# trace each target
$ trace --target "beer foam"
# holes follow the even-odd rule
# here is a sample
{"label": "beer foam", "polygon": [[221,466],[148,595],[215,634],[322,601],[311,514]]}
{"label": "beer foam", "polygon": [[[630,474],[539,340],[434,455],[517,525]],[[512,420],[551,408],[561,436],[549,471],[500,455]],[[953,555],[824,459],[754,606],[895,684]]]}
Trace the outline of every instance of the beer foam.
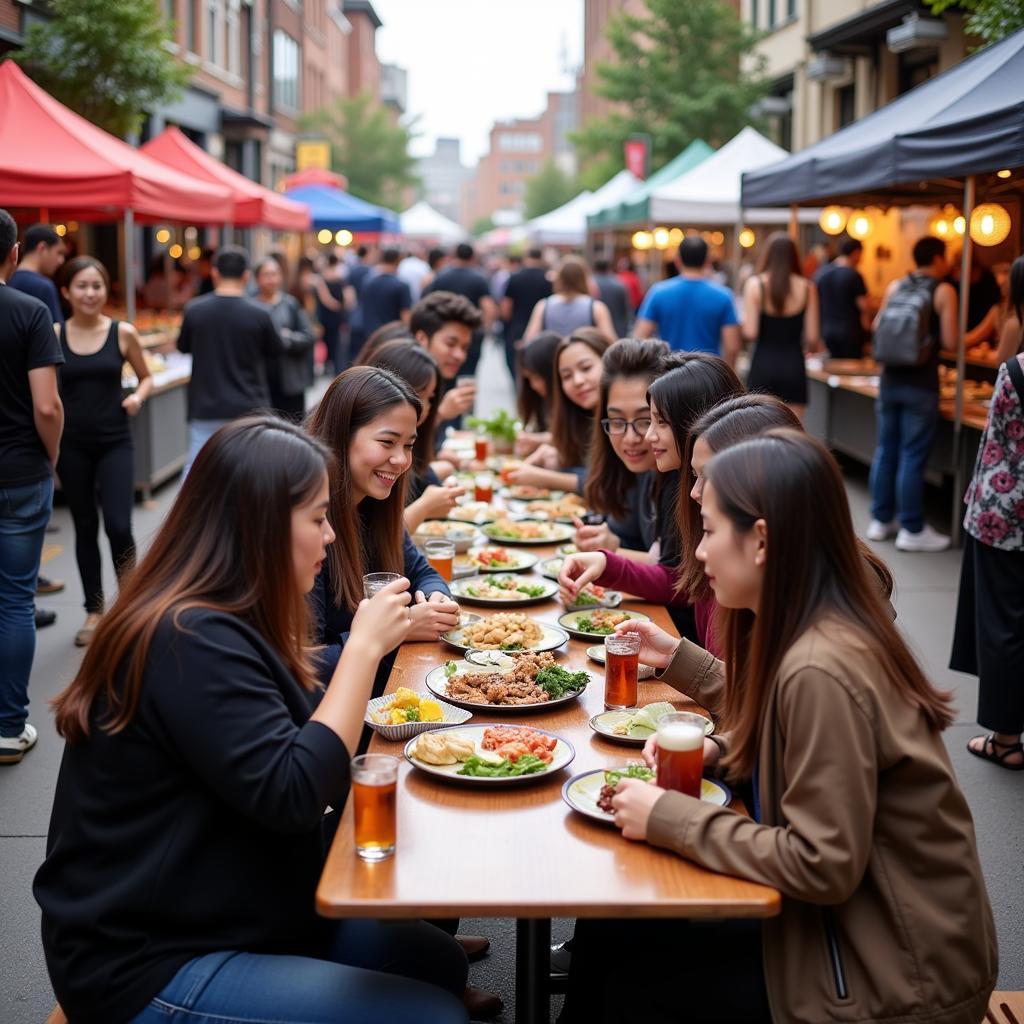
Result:
{"label": "beer foam", "polygon": [[700,726],[686,722],[672,722],[659,726],[657,733],[657,740],[659,747],[667,750],[680,752],[703,748],[704,731]]}

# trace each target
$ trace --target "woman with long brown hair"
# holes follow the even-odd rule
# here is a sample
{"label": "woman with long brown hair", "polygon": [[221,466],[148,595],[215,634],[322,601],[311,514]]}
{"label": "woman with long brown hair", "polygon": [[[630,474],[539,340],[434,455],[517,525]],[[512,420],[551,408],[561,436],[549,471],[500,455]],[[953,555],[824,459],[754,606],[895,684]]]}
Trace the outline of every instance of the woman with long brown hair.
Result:
{"label": "woman with long brown hair", "polygon": [[337,811],[344,806],[350,786],[350,752],[355,751],[378,660],[409,631],[408,580],[400,580],[358,607],[347,648],[325,689],[318,684],[310,654],[307,597],[334,534],[327,516],[330,451],[294,425],[262,415],[225,425],[205,444],[147,555],[99,626],[73,682],[55,701],[57,730],[67,741],[56,790],[45,861],[35,879],[48,970],[63,1011],[75,1022],[126,1021],[148,1024],[180,1015],[222,1020],[329,1021],[348,1014],[385,1021],[466,1020],[457,998],[468,974],[465,958],[452,940],[429,925],[347,921],[335,926],[315,915],[314,896]]}
{"label": "woman with long brown hair", "polygon": [[582,328],[592,327],[611,338],[615,338],[615,330],[609,310],[602,301],[593,298],[588,266],[580,256],[568,255],[562,261],[555,274],[552,295],[537,302],[532,313],[524,335],[527,342],[543,331],[552,331],[562,336],[568,335]]}
{"label": "woman with long brown hair", "polygon": [[[743,1020],[927,1020],[942,1024],[973,1024],[983,1016],[998,973],[995,930],[980,866],[971,816],[954,774],[940,733],[954,721],[949,696],[931,686],[895,626],[857,543],[843,481],[836,462],[821,444],[796,430],[779,430],[730,448],[711,459],[704,471],[700,559],[723,613],[724,666],[706,653],[700,660],[651,623],[623,623],[618,630],[641,634],[641,660],[664,669],[664,679],[687,690],[697,677],[718,676],[721,701],[715,705],[709,684],[701,688],[720,727],[704,758],[734,780],[752,780],[753,817],[635,780],[622,780],[613,799],[615,820],[625,837],[665,847],[708,868],[781,889],[782,913],[763,924],[763,942],[752,942],[746,926],[741,957],[729,946],[731,989],[712,1013],[687,1015],[693,1021],[729,1019],[736,999],[745,999]],[[643,1021],[659,1021],[678,1011],[679,964],[700,975],[706,949],[667,925],[653,935],[646,922],[643,946],[645,977],[656,977],[662,964],[646,958],[651,949],[676,967],[662,992],[645,991]],[[637,962],[606,956],[607,943],[580,996],[600,1009],[586,1020],[632,1019],[616,1012],[621,980],[636,977]],[[631,949],[630,935],[616,933],[615,950]],[[653,761],[657,743],[649,741],[644,755]]]}
{"label": "woman with long brown hair", "polygon": [[807,383],[804,350],[815,352],[820,350],[820,320],[817,290],[814,284],[802,275],[797,245],[784,232],[776,232],[770,238],[762,258],[760,272],[750,277],[744,287],[744,312],[742,330],[747,341],[756,343],[747,380],[749,390],[772,393],[790,404],[802,422],[807,403]]}
{"label": "woman with long brown hair", "polygon": [[[352,617],[363,596],[363,575],[373,572],[396,572],[409,579],[414,598],[409,640],[434,640],[458,623],[459,611],[445,583],[414,545],[404,525],[405,494],[423,405],[410,384],[389,370],[361,365],[345,371],[332,382],[308,422],[309,432],[333,450],[338,469],[332,481],[329,516],[338,536],[329,546],[327,559],[313,589],[313,601],[319,623],[318,640],[329,648],[322,655],[323,671],[329,670],[345,642]],[[386,684],[387,672],[378,673],[379,689]]]}

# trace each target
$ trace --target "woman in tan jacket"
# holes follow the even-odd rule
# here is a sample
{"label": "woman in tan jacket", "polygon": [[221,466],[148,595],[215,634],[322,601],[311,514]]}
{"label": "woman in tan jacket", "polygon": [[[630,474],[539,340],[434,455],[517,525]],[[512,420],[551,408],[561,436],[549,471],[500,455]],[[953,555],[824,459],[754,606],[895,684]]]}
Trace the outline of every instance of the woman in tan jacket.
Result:
{"label": "woman in tan jacket", "polygon": [[[722,736],[704,755],[733,781],[752,780],[754,818],[633,780],[620,781],[613,804],[623,836],[669,849],[713,870],[778,887],[784,897],[780,916],[764,921],[761,948],[763,977],[771,1019],[777,1022],[914,1022],[918,1024],[979,1024],[997,975],[996,939],[969,811],[957,784],[940,733],[953,720],[948,697],[930,686],[893,625],[857,547],[845,492],[836,463],[819,443],[795,431],[776,431],[716,455],[706,467],[702,514],[705,531],[697,551],[723,613],[718,623],[726,654],[724,662],[645,623],[620,626],[643,635],[642,660],[664,670],[664,679],[715,712]],[[616,1013],[616,954],[607,949],[605,962],[594,978],[596,1020],[627,1020],[630,1013]],[[676,1014],[681,1021],[755,1019],[687,1014],[687,975],[674,974]],[[717,951],[739,979],[757,954],[746,944],[744,965],[727,944]],[[654,1020],[639,996],[654,980],[649,972],[629,991],[639,1019]]]}

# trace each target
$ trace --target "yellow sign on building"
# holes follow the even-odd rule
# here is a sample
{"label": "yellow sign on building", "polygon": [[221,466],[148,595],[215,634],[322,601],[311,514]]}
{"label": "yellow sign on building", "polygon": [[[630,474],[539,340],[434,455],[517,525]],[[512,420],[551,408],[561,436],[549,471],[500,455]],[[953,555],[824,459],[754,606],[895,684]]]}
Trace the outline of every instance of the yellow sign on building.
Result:
{"label": "yellow sign on building", "polygon": [[330,170],[330,145],[324,140],[300,140],[296,146],[296,170],[301,171],[313,168],[326,170]]}

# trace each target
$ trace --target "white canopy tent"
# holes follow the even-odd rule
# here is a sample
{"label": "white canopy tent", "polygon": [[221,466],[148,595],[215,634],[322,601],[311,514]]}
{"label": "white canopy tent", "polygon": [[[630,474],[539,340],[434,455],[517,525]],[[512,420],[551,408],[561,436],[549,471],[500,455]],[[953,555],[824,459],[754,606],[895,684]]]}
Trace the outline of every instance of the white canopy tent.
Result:
{"label": "white canopy tent", "polygon": [[404,236],[414,239],[434,240],[440,243],[453,244],[463,241],[468,237],[468,233],[458,224],[445,216],[431,206],[425,200],[421,200],[400,215],[401,232]]}
{"label": "white canopy tent", "polygon": [[[652,222],[689,225],[736,224],[742,219],[745,225],[788,222],[789,211],[782,208],[740,209],[741,179],[744,172],[756,170],[786,158],[790,154],[750,127],[745,127],[732,139],[690,171],[654,191],[650,197],[650,215]],[[817,223],[820,211],[816,209],[800,209],[799,218],[802,223]]]}
{"label": "white canopy tent", "polygon": [[641,184],[640,180],[628,170],[622,170],[596,191],[584,191],[562,206],[530,221],[526,226],[530,243],[538,245],[582,246],[586,240],[587,216],[621,201]]}

